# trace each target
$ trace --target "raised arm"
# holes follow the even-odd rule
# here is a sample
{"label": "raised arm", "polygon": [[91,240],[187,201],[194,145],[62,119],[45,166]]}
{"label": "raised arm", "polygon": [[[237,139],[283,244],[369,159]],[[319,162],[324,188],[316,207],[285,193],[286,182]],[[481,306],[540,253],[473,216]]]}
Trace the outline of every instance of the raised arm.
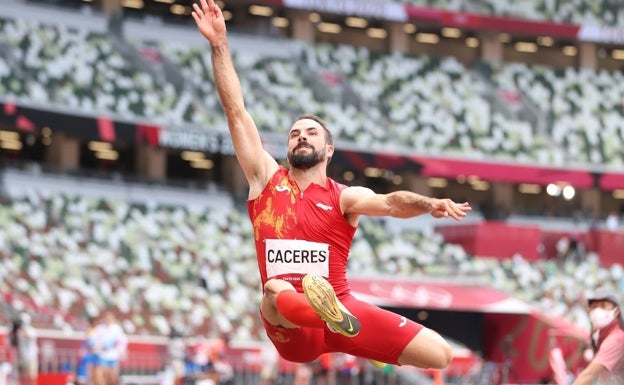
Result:
{"label": "raised arm", "polygon": [[449,199],[440,199],[428,197],[409,191],[398,191],[387,194],[377,194],[371,190],[364,187],[355,186],[346,188],[342,193],[340,198],[342,211],[353,224],[356,222],[359,215],[376,216],[389,216],[399,218],[408,218],[428,213],[437,218],[442,218],[449,217],[459,220],[468,214],[472,209],[468,203],[456,203]]}
{"label": "raised arm", "polygon": [[201,6],[194,4],[192,15],[199,30],[211,45],[212,61],[215,81],[220,101],[226,115],[229,129],[238,161],[245,174],[250,187],[250,195],[255,195],[254,191],[258,193],[264,186],[278,166],[277,162],[264,150],[258,130],[253,120],[245,108],[241,85],[230,55],[226,32],[225,20],[221,11],[213,0],[200,0]]}

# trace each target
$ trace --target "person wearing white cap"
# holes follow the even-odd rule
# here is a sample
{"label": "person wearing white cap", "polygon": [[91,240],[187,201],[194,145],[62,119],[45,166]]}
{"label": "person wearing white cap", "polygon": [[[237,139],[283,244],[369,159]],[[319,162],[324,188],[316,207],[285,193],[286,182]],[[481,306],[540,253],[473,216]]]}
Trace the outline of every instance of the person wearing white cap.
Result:
{"label": "person wearing white cap", "polygon": [[604,286],[587,297],[587,301],[589,316],[592,326],[592,343],[594,347],[595,355],[589,364],[578,376],[572,385],[624,385],[624,331],[622,327],[622,314],[617,294]]}

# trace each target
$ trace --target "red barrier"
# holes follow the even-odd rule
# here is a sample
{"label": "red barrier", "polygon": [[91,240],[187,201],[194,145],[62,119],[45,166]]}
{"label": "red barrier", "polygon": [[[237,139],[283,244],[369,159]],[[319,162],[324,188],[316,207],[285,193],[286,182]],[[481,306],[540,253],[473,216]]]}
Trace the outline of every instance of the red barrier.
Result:
{"label": "red barrier", "polygon": [[541,230],[536,226],[511,225],[503,222],[482,222],[477,224],[453,225],[437,227],[436,230],[442,234],[447,242],[458,244],[462,246],[468,253],[480,257],[508,258],[519,252],[525,259],[531,261],[539,259],[538,246],[541,239]]}
{"label": "red barrier", "polygon": [[587,238],[587,250],[596,252],[600,257],[601,266],[610,266],[616,263],[624,264],[624,232],[618,232],[594,229],[589,231]]}
{"label": "red barrier", "polygon": [[564,237],[571,238],[576,237],[580,243],[582,243],[587,251],[594,252],[600,256],[601,265],[608,267],[616,263],[624,264],[624,232],[617,232],[600,229],[593,229],[587,232],[557,231],[546,231],[542,233],[542,241],[544,245],[545,253],[546,258],[556,258],[557,254],[556,245],[559,240]]}
{"label": "red barrier", "polygon": [[37,385],[65,385],[71,382],[71,377],[74,376],[70,373],[39,373],[37,380]]}

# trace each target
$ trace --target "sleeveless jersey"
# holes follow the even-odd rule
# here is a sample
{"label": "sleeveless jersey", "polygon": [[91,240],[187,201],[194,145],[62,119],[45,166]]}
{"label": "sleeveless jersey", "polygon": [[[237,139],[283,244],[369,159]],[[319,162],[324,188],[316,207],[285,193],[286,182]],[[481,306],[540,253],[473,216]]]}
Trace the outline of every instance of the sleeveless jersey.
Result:
{"label": "sleeveless jersey", "polygon": [[280,167],[272,177],[258,197],[248,201],[248,211],[253,227],[259,268],[263,285],[269,278],[277,278],[285,280],[293,284],[297,291],[302,292],[301,280],[306,273],[317,272],[329,280],[339,298],[348,294],[349,289],[346,277],[347,262],[350,249],[356,229],[345,220],[340,208],[340,193],[346,186],[327,177],[327,187],[311,184],[305,191],[301,191],[295,181],[290,180],[287,168]]}

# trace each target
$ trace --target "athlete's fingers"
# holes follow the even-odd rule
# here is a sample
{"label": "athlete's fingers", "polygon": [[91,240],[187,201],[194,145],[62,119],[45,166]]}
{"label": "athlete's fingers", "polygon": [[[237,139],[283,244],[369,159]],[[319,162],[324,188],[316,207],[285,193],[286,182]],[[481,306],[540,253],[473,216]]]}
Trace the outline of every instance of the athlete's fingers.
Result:
{"label": "athlete's fingers", "polygon": [[468,213],[472,211],[472,207],[466,203],[460,206],[461,211],[467,214]]}
{"label": "athlete's fingers", "polygon": [[195,2],[193,5],[193,8],[192,15],[196,23],[198,23],[200,22],[203,15],[203,12]]}
{"label": "athlete's fingers", "polygon": [[462,210],[460,206],[455,203],[451,201],[448,205],[448,207],[446,211],[448,212],[450,216],[457,220],[459,220],[463,217],[467,215],[467,213]]}
{"label": "athlete's fingers", "polygon": [[450,216],[455,219],[458,220],[461,218],[461,215],[460,215],[452,209],[448,209],[450,210],[445,210],[445,215],[443,216],[447,217]]}
{"label": "athlete's fingers", "polygon": [[466,211],[464,210],[464,206],[456,203],[453,203],[452,206],[455,211],[459,214],[464,215],[466,215]]}

